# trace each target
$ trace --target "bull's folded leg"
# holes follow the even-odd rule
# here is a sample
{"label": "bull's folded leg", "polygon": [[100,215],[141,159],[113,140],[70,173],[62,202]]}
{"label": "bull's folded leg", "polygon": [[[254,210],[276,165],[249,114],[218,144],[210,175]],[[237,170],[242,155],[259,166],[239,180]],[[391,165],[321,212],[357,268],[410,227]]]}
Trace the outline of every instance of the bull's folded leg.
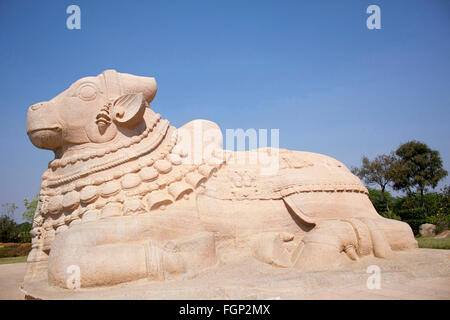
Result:
{"label": "bull's folded leg", "polygon": [[406,250],[418,248],[418,244],[415,238],[411,228],[406,222],[381,217],[380,218],[372,220],[372,222],[368,222],[368,220],[362,219],[361,220],[368,224],[373,224],[377,226],[373,229],[380,230],[387,242],[390,248],[395,251],[400,250]]}
{"label": "bull's folded leg", "polygon": [[254,257],[263,262],[280,267],[292,267],[292,266],[306,270],[315,270],[338,266],[350,259],[357,260],[362,252],[368,251],[367,247],[362,251],[359,250],[358,244],[365,244],[359,240],[352,224],[346,221],[334,220],[327,220],[321,222],[300,241],[296,248],[292,250],[291,244],[295,244],[294,235],[283,232],[269,232],[259,235],[255,240],[253,246],[253,253]]}
{"label": "bull's folded leg", "polygon": [[115,233],[105,233],[96,225],[91,228],[87,225],[67,231],[59,235],[54,241],[49,259],[49,267],[48,271],[50,283],[64,288],[71,287],[67,282],[74,267],[79,269],[81,287],[86,287],[112,285],[144,278],[155,279],[164,279],[166,275],[197,271],[215,263],[215,246],[213,234],[204,232],[191,237],[178,240],[158,242],[148,240],[143,242],[140,237],[141,233],[146,231],[138,224],[129,224],[125,227],[119,227],[115,229]]}
{"label": "bull's folded leg", "polygon": [[291,267],[292,263],[291,259],[292,253],[286,245],[294,239],[294,235],[289,233],[283,232],[267,232],[262,234],[257,235],[252,245],[252,252],[254,257],[259,260],[266,263],[279,267]]}
{"label": "bull's folded leg", "polygon": [[365,218],[348,218],[341,220],[329,220],[319,223],[315,229],[305,236],[300,244],[294,252],[292,259],[293,265],[304,270],[317,270],[337,267],[348,261],[348,257],[352,260],[356,260],[361,257],[371,254],[379,258],[387,258],[393,255],[393,250],[402,250],[417,247],[417,244],[408,225],[402,222],[388,219],[380,218],[373,219]]}
{"label": "bull's folded leg", "polygon": [[64,248],[65,252],[57,255],[53,253],[58,249],[53,250],[50,255],[48,272],[49,280],[51,284],[66,288],[71,286],[67,282],[74,267],[79,268],[80,283],[82,287],[113,285],[118,283],[140,279],[146,276],[145,252],[143,245],[131,244],[112,244],[110,245],[94,246],[90,247],[86,246],[72,246]]}
{"label": "bull's folded leg", "polygon": [[139,238],[145,231],[145,225],[135,220],[130,220],[126,223],[121,223],[117,220],[112,220],[99,223],[89,223],[76,226],[56,236],[53,242],[48,262],[48,277],[50,283],[62,287],[69,287],[67,280],[74,268],[79,268],[81,287],[86,287],[112,284],[139,279],[146,276],[145,254],[144,245],[138,242]]}
{"label": "bull's folded leg", "polygon": [[292,262],[294,267],[307,271],[310,270],[320,270],[337,267],[349,260],[358,260],[358,255],[356,251],[358,246],[358,240],[352,225],[347,222],[336,220],[328,220],[320,223],[308,234],[304,237],[292,256]]}
{"label": "bull's folded leg", "polygon": [[171,275],[186,273],[194,273],[199,271],[216,263],[216,251],[214,237],[213,233],[207,232],[203,232],[190,237],[169,241],[165,243],[158,243],[154,241],[149,241],[145,246],[146,270],[147,278],[156,280],[163,280]]}

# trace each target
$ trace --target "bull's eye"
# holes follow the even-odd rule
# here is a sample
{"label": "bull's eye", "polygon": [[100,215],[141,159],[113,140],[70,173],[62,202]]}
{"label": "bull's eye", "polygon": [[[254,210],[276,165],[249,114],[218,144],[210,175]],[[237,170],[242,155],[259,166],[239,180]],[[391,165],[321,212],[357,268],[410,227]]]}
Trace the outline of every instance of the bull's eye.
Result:
{"label": "bull's eye", "polygon": [[94,84],[88,83],[80,86],[78,95],[80,99],[87,101],[95,99],[97,94],[97,89]]}

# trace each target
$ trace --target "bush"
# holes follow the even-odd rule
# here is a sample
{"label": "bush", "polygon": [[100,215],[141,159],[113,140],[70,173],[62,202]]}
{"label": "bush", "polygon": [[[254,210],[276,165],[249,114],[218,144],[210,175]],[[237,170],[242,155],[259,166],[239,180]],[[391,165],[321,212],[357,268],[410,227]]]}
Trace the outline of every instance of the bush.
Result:
{"label": "bush", "polygon": [[387,202],[385,201],[381,191],[376,189],[368,188],[369,193],[369,197],[376,210],[381,214],[381,212],[386,212],[387,214],[387,204],[391,207],[394,199],[388,191],[385,191],[384,195],[386,198]]}
{"label": "bush", "polygon": [[11,242],[26,243],[31,241],[31,237],[29,233],[31,229],[32,225],[28,222],[23,222],[25,223],[18,224],[11,218],[7,216],[0,216],[0,242]]}
{"label": "bush", "polygon": [[395,213],[400,216],[402,220],[410,224],[415,234],[418,234],[418,227],[420,224],[427,223],[435,224],[437,228],[437,234],[449,228],[450,220],[450,188],[447,186],[440,191],[442,192],[430,192],[425,194],[424,197],[425,208],[422,208],[419,194],[410,194],[406,196],[394,198],[392,209]]}
{"label": "bush", "polygon": [[425,219],[410,219],[406,220],[402,220],[407,223],[408,223],[412,230],[415,236],[419,234],[420,225],[427,223]]}
{"label": "bush", "polygon": [[28,255],[31,250],[31,244],[29,243],[24,243],[20,244],[9,244],[3,247],[0,247],[0,258],[11,257],[15,257],[24,256]]}
{"label": "bush", "polygon": [[31,237],[30,232],[32,227],[31,223],[27,222],[23,222],[25,223],[18,224],[17,227],[17,234],[18,242],[23,243],[27,243],[31,242]]}

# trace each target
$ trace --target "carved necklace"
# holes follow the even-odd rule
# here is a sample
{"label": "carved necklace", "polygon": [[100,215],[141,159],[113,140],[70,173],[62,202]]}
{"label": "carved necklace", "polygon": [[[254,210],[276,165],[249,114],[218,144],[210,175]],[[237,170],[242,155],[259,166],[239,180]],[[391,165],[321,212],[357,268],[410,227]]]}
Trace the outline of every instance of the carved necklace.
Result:
{"label": "carved necklace", "polygon": [[[152,132],[157,124],[161,119],[161,114],[153,114],[145,130],[139,136],[135,136],[130,139],[119,144],[114,144],[104,148],[97,150],[90,151],[86,151],[79,155],[75,155],[67,158],[59,159],[55,159],[49,163],[49,168],[55,170],[60,167],[64,168],[66,166],[70,164],[75,164],[79,161],[88,161],[86,160],[102,157],[106,154],[113,153],[123,148],[127,148],[131,146],[140,142],[148,136],[150,132]],[[102,113],[106,107],[101,110],[100,116],[104,116],[99,118],[99,114],[95,123],[100,124],[104,123],[105,119],[103,118],[107,116],[109,121],[109,111],[106,113]]]}
{"label": "carved necklace", "polygon": [[44,176],[40,196],[39,210],[36,217],[34,229],[41,228],[45,229],[44,238],[53,239],[54,234],[65,230],[75,223],[100,219],[116,215],[129,215],[140,214],[159,209],[163,209],[168,205],[187,196],[208,179],[223,163],[212,165],[203,163],[199,165],[183,164],[181,158],[187,156],[184,150],[173,151],[177,141],[176,129],[170,126],[167,120],[155,121],[151,135],[140,140],[134,139],[137,151],[116,155],[100,163],[82,168],[73,174],[62,176],[51,176],[49,168]]}

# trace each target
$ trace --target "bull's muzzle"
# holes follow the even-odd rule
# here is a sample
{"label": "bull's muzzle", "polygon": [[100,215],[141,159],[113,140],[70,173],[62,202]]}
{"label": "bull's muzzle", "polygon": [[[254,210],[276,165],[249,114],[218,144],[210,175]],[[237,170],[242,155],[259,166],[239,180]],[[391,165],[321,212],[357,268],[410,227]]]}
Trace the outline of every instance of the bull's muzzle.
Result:
{"label": "bull's muzzle", "polygon": [[55,150],[62,146],[62,128],[57,119],[57,113],[52,102],[41,102],[29,107],[27,115],[27,134],[34,145],[39,148],[46,149]]}

